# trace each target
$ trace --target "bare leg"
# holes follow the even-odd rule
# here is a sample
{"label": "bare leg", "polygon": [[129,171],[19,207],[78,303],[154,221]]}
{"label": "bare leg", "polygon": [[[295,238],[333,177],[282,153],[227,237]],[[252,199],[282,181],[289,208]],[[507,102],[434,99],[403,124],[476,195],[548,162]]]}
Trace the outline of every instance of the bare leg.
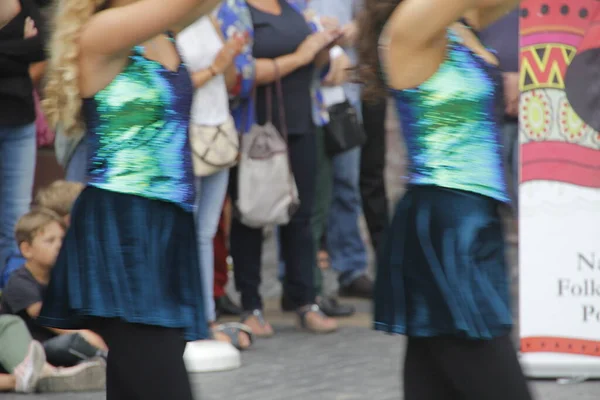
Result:
{"label": "bare leg", "polygon": [[7,374],[0,374],[0,392],[13,391],[15,391],[16,384],[16,380],[15,376]]}

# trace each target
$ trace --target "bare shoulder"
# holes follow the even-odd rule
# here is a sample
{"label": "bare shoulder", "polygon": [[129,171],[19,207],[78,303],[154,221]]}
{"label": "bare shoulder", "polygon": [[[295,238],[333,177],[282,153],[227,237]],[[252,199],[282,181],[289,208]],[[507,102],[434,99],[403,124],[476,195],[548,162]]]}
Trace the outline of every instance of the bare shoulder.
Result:
{"label": "bare shoulder", "polygon": [[387,73],[389,86],[396,89],[404,89],[417,86],[425,81],[435,73],[446,55],[448,28],[464,14],[472,5],[473,0],[403,0],[395,9],[388,20],[384,33],[385,40],[387,47],[382,49],[383,59],[383,64]]}
{"label": "bare shoulder", "polygon": [[82,53],[79,60],[79,77],[80,93],[82,98],[90,98],[107,86],[124,70],[129,62],[130,52],[126,52],[119,57],[113,57],[109,59],[100,55],[92,53]]}
{"label": "bare shoulder", "polygon": [[420,46],[406,45],[398,38],[385,41],[380,47],[380,52],[382,61],[382,65],[386,76],[388,85],[393,89],[400,90],[413,88],[418,86],[426,81],[435,74],[441,64],[446,57],[447,49],[447,35],[442,35],[436,40],[427,45]]}

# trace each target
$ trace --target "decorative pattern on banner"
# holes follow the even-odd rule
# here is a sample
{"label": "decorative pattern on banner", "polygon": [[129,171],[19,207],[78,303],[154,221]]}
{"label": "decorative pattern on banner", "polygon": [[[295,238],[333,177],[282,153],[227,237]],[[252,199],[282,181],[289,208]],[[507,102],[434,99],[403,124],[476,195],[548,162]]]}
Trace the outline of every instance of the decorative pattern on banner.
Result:
{"label": "decorative pattern on banner", "polygon": [[521,340],[521,352],[555,352],[562,353],[583,355],[600,357],[600,342],[587,340],[565,338],[549,337],[528,337]]}
{"label": "decorative pattern on banner", "polygon": [[[597,245],[600,220],[600,135],[594,128],[599,113],[592,111],[578,115],[567,98],[566,92],[573,81],[568,73],[570,66],[582,57],[583,51],[600,48],[600,0],[522,0],[520,17],[521,51],[520,85],[522,94],[520,104],[521,179],[521,282],[521,352],[526,353],[559,353],[600,358],[600,249]],[[588,63],[581,68],[594,69],[600,75],[600,65]],[[550,239],[547,235],[555,235],[562,231],[563,239]],[[591,109],[593,103],[590,99],[582,102]],[[573,96],[584,96],[578,92],[568,92]]]}
{"label": "decorative pattern on banner", "polygon": [[[578,48],[593,24],[593,18],[597,16],[598,0],[573,0],[561,3],[544,0],[526,0],[522,3],[521,16],[521,80],[522,100],[520,108],[522,152],[523,157],[521,181],[548,180],[600,188],[600,168],[598,160],[600,145],[600,134],[583,121],[572,109],[565,92],[565,76],[569,66],[578,53]],[[554,146],[548,146],[546,142],[555,142]],[[579,147],[592,151],[579,151]]]}

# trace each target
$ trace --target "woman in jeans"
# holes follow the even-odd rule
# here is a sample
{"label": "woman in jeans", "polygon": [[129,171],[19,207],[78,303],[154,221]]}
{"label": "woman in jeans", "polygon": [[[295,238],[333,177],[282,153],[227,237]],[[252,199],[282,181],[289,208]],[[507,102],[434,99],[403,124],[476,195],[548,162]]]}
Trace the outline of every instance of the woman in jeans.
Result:
{"label": "woman in jeans", "polygon": [[[315,69],[328,62],[327,46],[335,39],[333,31],[313,33],[300,9],[284,0],[226,0],[221,6],[218,13],[224,35],[230,37],[237,33],[248,34],[251,40],[235,63],[238,76],[238,84],[230,94],[234,96],[236,101],[232,109],[238,128],[246,132],[255,120],[262,125],[266,119],[266,89],[275,82],[279,70],[283,92],[282,100],[275,95],[271,111],[275,117],[273,122],[280,132],[284,122],[289,134],[289,152],[292,170],[299,190],[300,208],[293,216],[289,224],[280,228],[282,250],[287,270],[284,290],[296,308],[301,327],[313,332],[331,332],[337,329],[337,322],[325,316],[315,304],[313,277],[313,266],[315,253],[311,230],[316,169],[316,140],[312,112],[311,86]],[[234,218],[231,229],[231,253],[233,258],[236,287],[241,293],[242,306],[244,310],[243,322],[250,326],[256,336],[268,337],[273,335],[273,329],[263,316],[263,306],[259,291],[263,235],[262,230],[246,226]],[[231,194],[234,204],[237,198],[237,170],[233,169],[231,175]],[[277,119],[279,106],[286,110],[286,122]],[[256,105],[252,100],[252,93],[256,86]]]}
{"label": "woman in jeans", "polygon": [[7,259],[13,254],[18,252],[14,239],[14,227],[19,217],[28,211],[30,205],[34,179],[36,150],[35,110],[33,94],[34,87],[30,73],[30,65],[44,60],[44,48],[41,37],[36,26],[41,20],[36,4],[31,0],[20,0],[16,6],[14,0],[1,0],[8,9],[12,5],[11,10],[6,11],[6,15],[14,15],[15,10],[21,9],[16,15],[0,28],[0,270],[4,269]]}
{"label": "woman in jeans", "polygon": [[[204,142],[212,140],[214,132],[219,129],[236,131],[230,114],[227,89],[234,86],[236,77],[233,60],[240,53],[245,41],[242,37],[233,37],[224,43],[218,25],[213,18],[206,16],[200,19],[180,33],[177,38],[177,45],[191,73],[193,84],[196,89],[192,106],[190,126],[191,135]],[[220,216],[228,186],[229,168],[224,168],[215,172],[196,177],[196,223],[200,268],[203,278],[203,292],[206,316],[214,335],[215,339],[232,343],[239,349],[247,349],[250,345],[250,331],[245,332],[244,327],[237,324],[217,325],[214,295],[214,255],[213,240],[216,234]],[[201,137],[207,132],[211,137]]]}

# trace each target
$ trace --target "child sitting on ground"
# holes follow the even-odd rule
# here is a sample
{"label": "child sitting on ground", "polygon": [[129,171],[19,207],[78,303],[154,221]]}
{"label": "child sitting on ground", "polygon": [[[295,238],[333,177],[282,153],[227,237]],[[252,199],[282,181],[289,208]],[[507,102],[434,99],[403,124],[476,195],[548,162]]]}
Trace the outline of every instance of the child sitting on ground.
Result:
{"label": "child sitting on ground", "polygon": [[0,304],[0,312],[19,316],[24,320],[30,331],[33,338],[44,345],[47,361],[53,366],[72,366],[84,360],[105,355],[107,349],[106,345],[99,335],[87,330],[77,331],[72,331],[49,328],[40,325],[35,321],[42,307],[42,300],[50,278],[50,273],[58,255],[62,242],[65,230],[64,217],[60,218],[57,214],[50,210],[39,208],[26,214],[18,221],[16,229],[16,237],[19,248],[26,261],[25,265],[15,271],[10,278],[3,292]]}
{"label": "child sitting on ground", "polygon": [[[53,211],[61,217],[67,227],[70,225],[70,215],[71,209],[75,201],[83,189],[85,185],[75,182],[70,182],[63,180],[57,180],[48,186],[39,190],[36,195],[34,203],[35,206]],[[13,272],[25,264],[25,260],[21,254],[15,254],[8,258],[5,268],[0,267],[2,273],[0,277],[0,289],[4,288]]]}

